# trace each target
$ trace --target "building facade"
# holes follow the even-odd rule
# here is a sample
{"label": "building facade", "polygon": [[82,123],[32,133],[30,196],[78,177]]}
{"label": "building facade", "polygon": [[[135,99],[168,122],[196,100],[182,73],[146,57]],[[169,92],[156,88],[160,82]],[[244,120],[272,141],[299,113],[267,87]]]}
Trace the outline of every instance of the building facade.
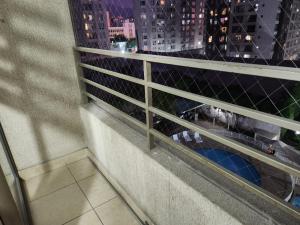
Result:
{"label": "building facade", "polygon": [[228,41],[227,56],[231,57],[254,58],[271,59],[273,58],[276,42],[276,36],[278,33],[278,25],[280,20],[281,6],[282,0],[253,0],[249,1],[233,0],[231,4],[231,14]]}
{"label": "building facade", "polygon": [[280,22],[279,26],[276,46],[275,50],[274,59],[279,60],[295,60],[299,59],[300,53],[300,0],[286,0],[282,2],[282,8],[280,18]]}
{"label": "building facade", "polygon": [[204,35],[205,37],[204,28],[204,20],[205,0],[157,0],[159,1],[134,0],[134,10],[139,50],[159,52],[173,52],[193,50],[203,53],[205,48]]}
{"label": "building facade", "polygon": [[74,15],[74,24],[76,32],[77,45],[82,46],[94,48],[109,49],[110,44],[109,46],[108,30],[106,18],[105,13],[106,13],[105,4],[103,0],[77,0],[72,2],[72,8]]}
{"label": "building facade", "polygon": [[109,38],[110,40],[117,36],[121,35],[130,40],[130,39],[134,39],[136,38],[135,27],[134,21],[129,19],[125,19],[121,27],[109,26],[108,28],[109,34]]}
{"label": "building facade", "polygon": [[206,3],[206,20],[205,25],[206,39],[206,54],[209,58],[213,58],[217,56],[221,57],[226,56],[228,45],[227,47],[229,29],[231,4],[231,0],[208,0],[204,3]]}
{"label": "building facade", "polygon": [[135,24],[134,19],[126,19],[123,24],[124,34],[124,36],[128,39],[135,39],[136,37]]}

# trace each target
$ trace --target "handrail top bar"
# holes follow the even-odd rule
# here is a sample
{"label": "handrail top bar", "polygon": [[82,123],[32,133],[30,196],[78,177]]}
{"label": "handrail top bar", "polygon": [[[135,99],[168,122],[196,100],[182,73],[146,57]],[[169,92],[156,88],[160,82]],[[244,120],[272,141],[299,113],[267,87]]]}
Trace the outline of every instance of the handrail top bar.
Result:
{"label": "handrail top bar", "polygon": [[97,54],[107,56],[124,58],[138,60],[171,65],[193,68],[213,70],[241,74],[264,77],[282,79],[287,80],[300,81],[300,69],[296,68],[277,66],[262,65],[256,64],[243,63],[229,62],[208,60],[177,57],[166,56],[146,54],[134,53],[122,53],[115,51],[91,48],[81,47],[75,47],[75,50],[82,52]]}

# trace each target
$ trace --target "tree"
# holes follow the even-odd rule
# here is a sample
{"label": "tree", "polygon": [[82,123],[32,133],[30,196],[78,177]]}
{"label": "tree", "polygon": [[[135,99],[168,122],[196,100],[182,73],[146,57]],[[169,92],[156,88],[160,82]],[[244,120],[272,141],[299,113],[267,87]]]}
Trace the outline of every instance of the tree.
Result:
{"label": "tree", "polygon": [[[285,108],[282,112],[283,116],[289,119],[299,121],[300,119],[300,106],[299,108],[300,100],[300,83],[298,82],[291,91],[291,96],[288,97],[284,103],[282,108]],[[288,130],[284,128],[282,128],[281,135],[282,138],[285,142],[293,144],[295,147],[299,148],[300,146],[300,135],[296,135],[294,131]]]}
{"label": "tree", "polygon": [[114,43],[119,42],[126,42],[129,40],[123,35],[117,35],[112,39],[110,40]]}

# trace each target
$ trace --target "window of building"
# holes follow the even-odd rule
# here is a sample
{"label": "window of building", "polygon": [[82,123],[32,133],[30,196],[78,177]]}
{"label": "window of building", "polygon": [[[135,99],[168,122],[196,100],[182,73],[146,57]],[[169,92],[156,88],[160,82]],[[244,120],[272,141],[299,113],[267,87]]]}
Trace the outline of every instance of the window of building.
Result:
{"label": "window of building", "polygon": [[251,25],[247,27],[247,32],[251,32],[251,33],[255,32],[255,27],[256,29],[255,25]]}

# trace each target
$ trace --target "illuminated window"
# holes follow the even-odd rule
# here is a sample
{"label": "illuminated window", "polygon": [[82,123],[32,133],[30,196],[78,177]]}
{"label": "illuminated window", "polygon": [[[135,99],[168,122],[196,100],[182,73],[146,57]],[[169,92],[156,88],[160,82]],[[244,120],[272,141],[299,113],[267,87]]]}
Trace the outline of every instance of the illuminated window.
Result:
{"label": "illuminated window", "polygon": [[88,15],[89,22],[90,21],[94,20],[93,19],[93,16],[92,15]]}
{"label": "illuminated window", "polygon": [[250,35],[246,35],[245,40],[250,41],[252,40],[252,36]]}
{"label": "illuminated window", "polygon": [[88,24],[86,22],[85,24],[85,30],[88,30],[89,28]]}
{"label": "illuminated window", "polygon": [[242,35],[239,34],[235,36],[237,40],[241,40],[242,39]]}
{"label": "illuminated window", "polygon": [[210,43],[212,43],[212,38],[213,40],[212,36],[209,36],[208,41]]}
{"label": "illuminated window", "polygon": [[221,27],[221,31],[224,33],[226,33],[228,29],[227,27]]}
{"label": "illuminated window", "polygon": [[165,5],[165,0],[160,0],[160,5]]}
{"label": "illuminated window", "polygon": [[222,15],[226,15],[227,13],[227,8],[224,8],[222,11]]}

